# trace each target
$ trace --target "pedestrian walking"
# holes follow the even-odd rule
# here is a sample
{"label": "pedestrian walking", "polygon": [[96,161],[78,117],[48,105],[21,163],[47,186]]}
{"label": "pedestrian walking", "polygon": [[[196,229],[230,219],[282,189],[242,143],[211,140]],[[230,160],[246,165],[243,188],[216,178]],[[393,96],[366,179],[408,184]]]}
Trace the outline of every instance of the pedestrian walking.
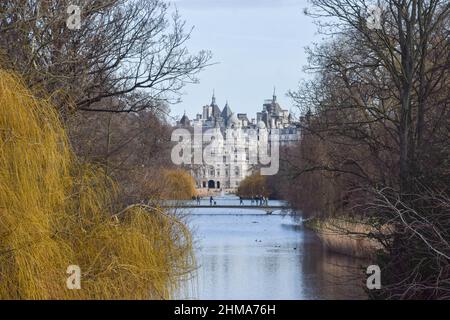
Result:
{"label": "pedestrian walking", "polygon": [[210,206],[214,206],[213,205],[214,200],[212,196],[210,198]]}

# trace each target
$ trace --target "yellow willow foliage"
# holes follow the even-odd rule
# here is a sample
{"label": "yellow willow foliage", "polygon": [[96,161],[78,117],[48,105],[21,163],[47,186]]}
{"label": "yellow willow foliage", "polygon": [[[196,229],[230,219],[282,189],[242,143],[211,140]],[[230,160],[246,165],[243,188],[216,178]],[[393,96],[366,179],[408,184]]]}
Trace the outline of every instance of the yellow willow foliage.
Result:
{"label": "yellow willow foliage", "polygon": [[193,177],[187,171],[180,169],[173,170],[163,170],[163,178],[165,186],[164,191],[162,197],[169,200],[187,200],[194,196],[197,194],[196,190],[195,181]]}
{"label": "yellow willow foliage", "polygon": [[242,197],[248,197],[248,198],[256,196],[266,196],[266,197],[270,196],[270,191],[268,187],[266,177],[259,174],[255,174],[245,178],[240,184],[238,188],[238,195]]}
{"label": "yellow willow foliage", "polygon": [[[174,217],[158,209],[133,206],[114,216],[112,209],[116,189],[112,181],[107,181],[103,172],[98,168],[80,165],[70,150],[66,134],[57,114],[47,101],[36,99],[15,75],[0,69],[0,299],[168,299],[177,293],[179,281],[191,270],[194,262],[192,254],[190,234],[185,225]],[[81,272],[81,290],[69,290],[66,285],[68,275],[66,271],[69,265],[79,265]]]}

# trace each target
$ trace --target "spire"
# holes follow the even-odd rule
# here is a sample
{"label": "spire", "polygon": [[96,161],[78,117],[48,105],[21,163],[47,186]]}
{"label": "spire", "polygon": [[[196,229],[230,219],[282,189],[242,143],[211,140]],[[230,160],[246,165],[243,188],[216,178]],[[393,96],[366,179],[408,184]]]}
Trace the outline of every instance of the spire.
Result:
{"label": "spire", "polygon": [[214,90],[213,88],[213,92],[211,105],[216,105],[215,88]]}
{"label": "spire", "polygon": [[273,98],[273,102],[275,103],[277,98],[276,93],[276,88],[274,85]]}

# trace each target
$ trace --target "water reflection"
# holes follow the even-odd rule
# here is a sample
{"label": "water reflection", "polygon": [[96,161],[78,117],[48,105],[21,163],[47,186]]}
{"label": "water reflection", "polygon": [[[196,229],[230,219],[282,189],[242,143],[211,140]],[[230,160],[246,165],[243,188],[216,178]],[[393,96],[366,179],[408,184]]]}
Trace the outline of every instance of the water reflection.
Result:
{"label": "water reflection", "polygon": [[240,209],[194,209],[190,221],[196,241],[196,255],[199,268],[190,284],[191,293],[188,298],[199,299],[346,299],[366,298],[362,286],[362,266],[364,262],[326,252],[315,235],[297,224],[289,216],[273,215],[265,215],[263,211]]}

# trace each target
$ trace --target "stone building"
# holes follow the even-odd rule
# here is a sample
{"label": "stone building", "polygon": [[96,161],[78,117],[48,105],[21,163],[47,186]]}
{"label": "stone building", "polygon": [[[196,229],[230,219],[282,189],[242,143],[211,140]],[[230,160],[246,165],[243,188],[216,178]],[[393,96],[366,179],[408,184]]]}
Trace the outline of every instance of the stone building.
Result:
{"label": "stone building", "polygon": [[249,119],[247,113],[234,113],[227,101],[222,111],[217,104],[214,92],[210,104],[204,106],[201,114],[197,114],[191,122],[185,113],[177,125],[184,127],[198,127],[205,134],[214,136],[214,144],[209,139],[203,140],[204,147],[211,142],[213,146],[211,150],[218,160],[200,165],[192,165],[191,170],[199,188],[218,189],[236,189],[242,180],[253,173],[255,168],[250,158],[258,153],[258,143],[269,143],[271,135],[275,130],[281,146],[292,144],[299,140],[300,132],[298,124],[293,121],[289,111],[282,109],[274,92],[272,99],[264,102],[262,111],[258,113],[256,118]]}

